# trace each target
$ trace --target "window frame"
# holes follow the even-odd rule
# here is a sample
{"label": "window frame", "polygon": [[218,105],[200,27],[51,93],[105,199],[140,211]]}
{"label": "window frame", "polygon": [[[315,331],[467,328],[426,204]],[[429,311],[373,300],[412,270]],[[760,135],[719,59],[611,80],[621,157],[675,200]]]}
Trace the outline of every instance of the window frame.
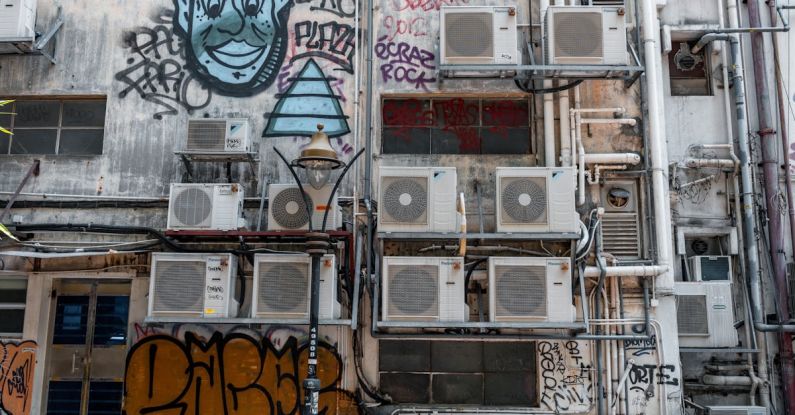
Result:
{"label": "window frame", "polygon": [[[76,96],[72,97],[54,96],[23,96],[19,97],[10,97],[14,102],[3,108],[2,111],[14,113],[7,116],[11,124],[2,126],[14,133],[18,130],[56,130],[56,135],[54,152],[40,153],[27,152],[25,153],[12,153],[13,143],[16,135],[6,135],[0,136],[0,139],[8,139],[8,146],[5,153],[0,153],[0,157],[5,156],[48,156],[71,157],[93,157],[103,155],[105,150],[105,131],[108,111],[107,100],[107,96]],[[17,104],[21,102],[57,102],[59,106],[58,115],[58,126],[34,126],[16,127],[17,111]],[[102,126],[64,126],[64,107],[67,102],[103,102],[105,105],[105,109]],[[67,153],[65,154],[61,152],[61,138],[63,130],[90,130],[94,131],[98,130],[102,131],[101,147],[101,151],[97,153]]]}
{"label": "window frame", "polygon": [[[460,156],[499,156],[506,157],[517,156],[521,157],[537,155],[537,147],[535,142],[534,117],[534,101],[532,97],[522,94],[511,93],[501,94],[448,94],[382,94],[380,98],[379,112],[379,150],[382,156],[410,155],[429,156],[453,155]],[[427,101],[429,113],[434,113],[436,103],[461,99],[463,102],[476,101],[478,108],[478,118],[475,125],[450,125],[455,128],[472,128],[478,130],[478,151],[453,153],[449,152],[434,152],[433,137],[433,130],[445,131],[438,123],[435,113],[426,125],[385,125],[384,120],[384,109],[387,101],[415,101],[420,102]],[[526,123],[523,122],[521,127],[509,126],[505,128],[527,128],[527,151],[522,153],[516,152],[511,153],[483,152],[481,130],[501,126],[484,125],[484,113],[486,104],[490,102],[505,102],[508,101],[521,102],[526,105],[527,115]],[[408,153],[404,152],[384,152],[385,138],[384,131],[389,128],[421,128],[429,130],[429,151]]]}
{"label": "window frame", "polygon": [[4,302],[0,302],[0,313],[1,313],[7,310],[22,310],[23,312],[22,318],[23,328],[21,332],[0,332],[0,339],[11,339],[18,340],[23,338],[24,334],[24,324],[26,317],[26,311],[27,298],[29,286],[29,282],[27,277],[23,275],[13,275],[11,276],[0,276],[0,281],[23,281],[25,286],[25,295],[26,297],[25,302],[20,303]]}

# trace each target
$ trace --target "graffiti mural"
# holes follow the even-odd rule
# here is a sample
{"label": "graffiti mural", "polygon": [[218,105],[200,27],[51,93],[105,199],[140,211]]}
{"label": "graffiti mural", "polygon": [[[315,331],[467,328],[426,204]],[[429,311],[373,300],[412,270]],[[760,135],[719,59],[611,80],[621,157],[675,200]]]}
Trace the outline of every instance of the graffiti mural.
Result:
{"label": "graffiti mural", "polygon": [[23,341],[18,343],[0,342],[0,413],[4,412],[10,415],[26,415],[30,413],[33,382],[33,374],[36,361],[36,354],[37,344],[33,341]]}
{"label": "graffiti mural", "polygon": [[383,83],[394,82],[400,84],[406,84],[414,88],[429,91],[429,84],[435,84],[436,80],[435,69],[436,69],[435,56],[432,52],[404,42],[389,41],[388,36],[384,35],[378,39],[375,49],[376,56],[383,61],[379,68]]}
{"label": "graffiti mural", "polygon": [[317,130],[318,124],[324,124],[324,131],[330,137],[337,137],[351,132],[339,102],[339,96],[335,95],[330,85],[330,78],[325,75],[313,59],[309,59],[285,93],[276,96],[280,98],[274,109],[269,116],[267,125],[263,133],[263,137],[304,136],[312,136]]}
{"label": "graffiti mural", "polygon": [[[205,341],[192,332],[185,332],[183,341],[166,334],[148,334],[131,348],[127,356],[124,395],[124,414],[170,414],[175,413],[196,415],[203,414],[300,414],[303,398],[302,384],[308,357],[308,345],[291,336],[278,346],[266,336],[262,339],[253,337],[245,333],[215,333]],[[347,393],[337,388],[342,376],[342,360],[333,346],[320,341],[318,355],[318,375],[321,381],[320,402],[320,414],[331,415],[337,412],[339,395]]]}
{"label": "graffiti mural", "polygon": [[579,341],[540,341],[538,345],[539,389],[540,403],[542,408],[558,412],[581,412],[589,410],[592,401],[593,383],[592,368],[590,360],[589,343]]}

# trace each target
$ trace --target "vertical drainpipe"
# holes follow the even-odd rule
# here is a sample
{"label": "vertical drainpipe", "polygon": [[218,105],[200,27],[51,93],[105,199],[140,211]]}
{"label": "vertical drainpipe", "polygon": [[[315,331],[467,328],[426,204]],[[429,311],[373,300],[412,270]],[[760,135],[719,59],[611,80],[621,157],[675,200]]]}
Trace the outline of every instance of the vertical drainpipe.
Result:
{"label": "vertical drainpipe", "polygon": [[[554,119],[555,115],[554,106],[554,94],[550,93],[546,93],[542,95],[543,99],[543,119],[545,167],[553,167],[556,165],[555,158],[555,130]],[[550,4],[550,0],[540,0],[539,5],[539,16],[540,22],[543,28],[544,19],[546,12]],[[546,89],[552,87],[552,80],[543,80],[543,87]],[[547,34],[542,30],[542,39]]]}
{"label": "vertical drainpipe", "polygon": [[[789,319],[785,253],[783,244],[784,232],[782,224],[782,213],[778,204],[779,188],[778,137],[771,119],[772,110],[770,102],[767,66],[767,52],[763,34],[759,32],[751,32],[753,65],[757,100],[757,111],[759,119],[759,134],[761,142],[766,207],[767,211],[770,252],[772,259],[772,271],[776,285],[778,319],[786,323]],[[779,334],[779,342],[782,379],[788,413],[795,414],[795,367],[793,367],[792,335],[784,332]],[[750,28],[762,27],[758,2],[754,0],[747,1]]]}
{"label": "vertical drainpipe", "polygon": [[[572,166],[572,153],[569,120],[569,112],[570,108],[569,95],[569,90],[564,90],[559,93],[559,134],[561,161],[561,166]],[[555,6],[566,6],[566,0],[554,0]],[[560,85],[562,85],[567,81],[560,81]]]}
{"label": "vertical drainpipe", "polygon": [[[655,0],[640,0],[642,15],[641,23],[646,84],[647,113],[649,129],[649,149],[652,187],[656,257],[658,265],[666,267],[666,271],[654,279],[656,292],[662,294],[655,312],[659,317],[661,328],[658,340],[663,354],[668,359],[660,364],[673,364],[681,372],[678,356],[679,347],[676,320],[669,317],[676,315],[675,299],[673,295],[674,280],[672,254],[673,236],[671,218],[668,173],[668,154],[662,117],[664,113],[661,78],[661,53],[658,42],[659,30]],[[681,413],[681,385],[677,391],[668,385],[660,385],[662,394],[660,414]]]}

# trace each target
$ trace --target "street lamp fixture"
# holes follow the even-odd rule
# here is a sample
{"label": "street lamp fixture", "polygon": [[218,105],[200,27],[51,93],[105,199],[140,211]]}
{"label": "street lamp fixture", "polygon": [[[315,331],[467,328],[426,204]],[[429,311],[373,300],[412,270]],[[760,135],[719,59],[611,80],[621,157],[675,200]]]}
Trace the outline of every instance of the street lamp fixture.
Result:
{"label": "street lamp fixture", "polygon": [[328,136],[322,130],[324,126],[318,123],[318,130],[312,137],[312,141],[302,149],[300,156],[291,163],[274,147],[276,153],[287,166],[301,192],[309,221],[306,236],[306,251],[311,258],[310,320],[309,325],[309,347],[307,375],[303,383],[305,397],[304,402],[303,415],[318,415],[319,407],[319,396],[321,385],[317,375],[319,326],[320,276],[320,265],[322,256],[326,254],[331,246],[330,237],[325,228],[330,208],[326,208],[320,229],[313,229],[311,207],[308,196],[295,170],[296,167],[304,169],[307,181],[314,189],[320,189],[327,183],[333,170],[343,168],[329,196],[326,206],[331,206],[335,194],[344,176],[356,160],[364,152],[364,148],[356,153],[348,165],[340,160],[336,151],[331,147]]}

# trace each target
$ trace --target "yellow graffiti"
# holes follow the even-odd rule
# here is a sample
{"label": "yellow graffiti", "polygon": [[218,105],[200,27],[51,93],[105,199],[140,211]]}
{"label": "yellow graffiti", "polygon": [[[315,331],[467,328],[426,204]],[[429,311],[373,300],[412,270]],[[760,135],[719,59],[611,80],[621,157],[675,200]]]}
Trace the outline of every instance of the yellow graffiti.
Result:
{"label": "yellow graffiti", "polygon": [[[216,332],[206,343],[191,333],[187,333],[183,342],[166,335],[156,335],[145,337],[128,352],[125,380],[124,415],[165,414],[286,415],[300,413],[304,397],[301,385],[305,376],[308,353],[307,345],[300,346],[293,336],[277,351],[267,338],[260,341],[243,334],[230,334],[225,337]],[[318,353],[318,376],[321,381],[320,414],[333,415],[337,413],[339,392],[338,388],[342,368],[340,358],[331,346],[322,343]]]}

